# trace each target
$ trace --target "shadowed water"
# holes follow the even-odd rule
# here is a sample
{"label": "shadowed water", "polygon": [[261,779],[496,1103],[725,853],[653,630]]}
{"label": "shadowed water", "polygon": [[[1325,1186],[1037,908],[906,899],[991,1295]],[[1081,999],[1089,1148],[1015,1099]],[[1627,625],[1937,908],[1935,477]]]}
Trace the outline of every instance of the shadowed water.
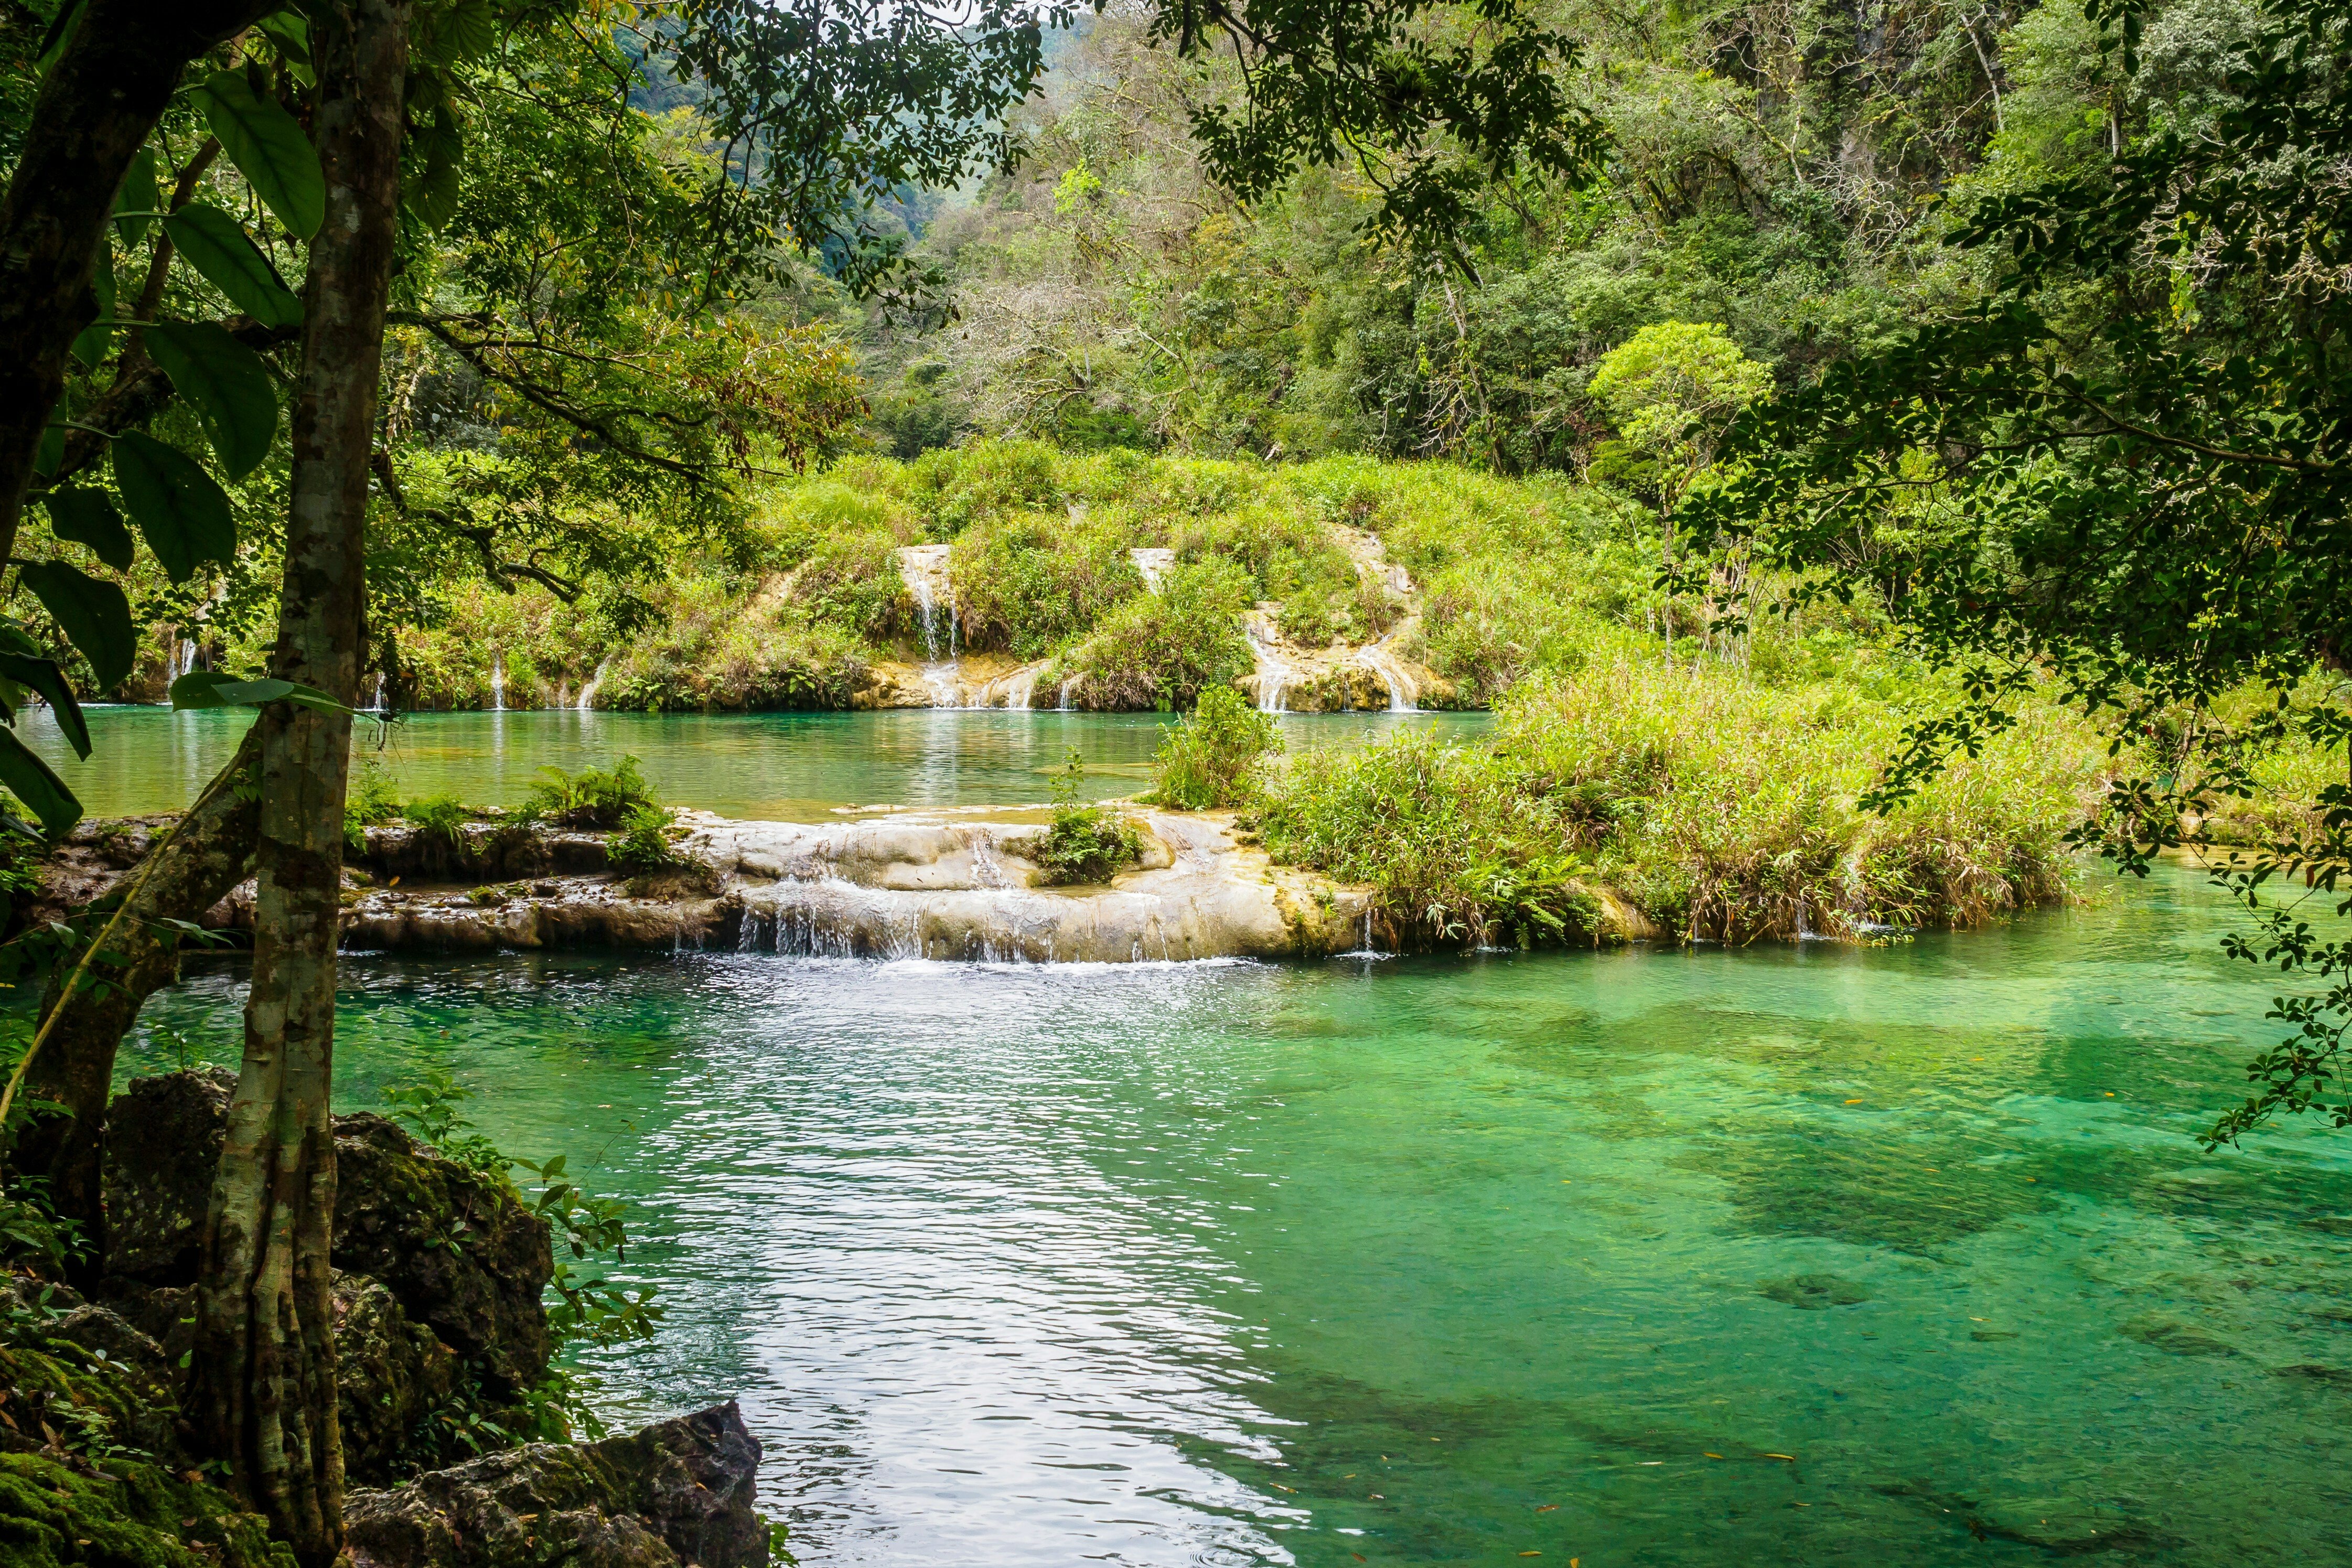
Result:
{"label": "shadowed water", "polygon": [[[1088,770],[1078,792],[1086,799],[1134,794],[1149,787],[1164,715],[901,709],[875,712],[674,715],[548,710],[415,714],[388,725],[362,720],[354,735],[355,764],[381,768],[405,800],[453,794],[471,805],[517,805],[544,764],[574,771],[635,754],[664,802],[751,820],[824,820],[839,805],[885,804],[929,807],[1049,802],[1055,771],[1076,748]],[[19,731],[97,816],[176,809],[185,805],[231,756],[252,715],[242,710],[174,712],[156,707],[89,708],[93,757],[78,760],[46,709],[27,712]],[[1489,725],[1486,714],[1285,715],[1280,721],[1291,748],[1358,744],[1409,724],[1460,734]]]}
{"label": "shadowed water", "polygon": [[[1883,948],[1793,947],[1326,964],[1008,968],[709,956],[348,962],[340,1093],[355,1107],[423,1064],[446,1064],[478,1091],[478,1120],[514,1152],[551,1154],[638,1203],[649,1240],[630,1260],[673,1304],[660,1341],[591,1358],[616,1417],[739,1395],[769,1451],[763,1487],[808,1564],[1502,1563],[1525,1555],[1601,1565],[2027,1563],[2100,1547],[2160,1564],[2352,1563],[2344,1435],[2352,1395],[2352,1141],[2304,1125],[2209,1158],[2189,1134],[2234,1093],[2267,988],[2213,952],[2228,914],[2189,876],[2171,873],[2084,911]],[[232,1056],[236,969],[225,964],[150,1006],[204,1053]],[[133,1051],[142,1071],[178,1048],[150,1033]]]}

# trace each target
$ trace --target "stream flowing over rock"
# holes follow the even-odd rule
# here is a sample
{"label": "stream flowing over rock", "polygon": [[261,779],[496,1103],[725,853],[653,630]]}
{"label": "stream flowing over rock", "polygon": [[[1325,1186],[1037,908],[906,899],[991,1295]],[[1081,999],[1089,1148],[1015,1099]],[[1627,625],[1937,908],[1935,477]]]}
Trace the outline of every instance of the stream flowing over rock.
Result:
{"label": "stream flowing over rock", "polygon": [[583,1568],[765,1568],[770,1560],[769,1532],[752,1508],[761,1448],[732,1401],[690,1415],[656,1424],[632,1435],[589,1444],[531,1444],[428,1474],[394,1490],[352,1492],[346,1502],[348,1544],[354,1568],[535,1568],[551,1563]]}
{"label": "stream flowing over rock", "polygon": [[[1043,963],[1318,957],[1360,944],[1369,891],[1273,864],[1243,839],[1229,816],[1132,810],[1145,848],[1138,865],[1099,888],[1045,888],[1034,856],[1047,829],[1042,822],[981,821],[950,814],[832,824],[738,822],[695,811],[678,814],[685,834],[676,847],[693,869],[662,886],[601,877],[547,878],[463,891],[384,886],[352,898],[343,942],[352,949],[704,948],[825,955]],[[370,830],[369,862],[382,867],[412,862],[406,827]]]}

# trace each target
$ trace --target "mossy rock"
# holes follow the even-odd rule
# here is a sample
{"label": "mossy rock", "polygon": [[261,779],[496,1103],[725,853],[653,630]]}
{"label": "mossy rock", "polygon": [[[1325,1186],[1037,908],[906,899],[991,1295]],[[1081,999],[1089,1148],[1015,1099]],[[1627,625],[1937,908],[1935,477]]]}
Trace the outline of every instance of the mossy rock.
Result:
{"label": "mossy rock", "polygon": [[0,1561],[17,1568],[295,1568],[290,1550],[270,1540],[262,1519],[239,1510],[225,1493],[207,1484],[174,1478],[154,1465],[112,1461],[93,1474],[42,1454],[0,1453]]}
{"label": "mossy rock", "polygon": [[[175,1443],[173,1402],[163,1367],[101,1357],[79,1343],[45,1337],[36,1346],[21,1343],[0,1348],[0,1446],[41,1445],[45,1426],[74,1447],[106,1446],[168,1458]],[[59,1321],[58,1329],[91,1313],[111,1318],[100,1309],[81,1308]]]}

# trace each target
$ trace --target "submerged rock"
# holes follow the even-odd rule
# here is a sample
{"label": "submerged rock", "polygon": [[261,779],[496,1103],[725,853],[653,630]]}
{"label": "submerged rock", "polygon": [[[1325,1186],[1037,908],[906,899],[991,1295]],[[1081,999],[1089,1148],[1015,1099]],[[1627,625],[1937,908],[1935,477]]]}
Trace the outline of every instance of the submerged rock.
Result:
{"label": "submerged rock", "polygon": [[1762,1282],[1759,1292],[1769,1299],[1805,1310],[1820,1310],[1859,1303],[1871,1299],[1868,1290],[1859,1284],[1831,1274],[1813,1273]]}
{"label": "submerged rock", "polygon": [[2160,1315],[2147,1315],[2119,1325],[2118,1333],[2170,1354],[2188,1356],[2231,1356],[2238,1353],[2236,1348],[2196,1324]]}
{"label": "submerged rock", "polygon": [[585,1445],[533,1444],[428,1474],[394,1490],[352,1492],[346,1506],[347,1539],[354,1568],[520,1568],[558,1562],[572,1568],[767,1568],[769,1534],[753,1506],[760,1447],[731,1402],[691,1415],[656,1424],[632,1435]]}

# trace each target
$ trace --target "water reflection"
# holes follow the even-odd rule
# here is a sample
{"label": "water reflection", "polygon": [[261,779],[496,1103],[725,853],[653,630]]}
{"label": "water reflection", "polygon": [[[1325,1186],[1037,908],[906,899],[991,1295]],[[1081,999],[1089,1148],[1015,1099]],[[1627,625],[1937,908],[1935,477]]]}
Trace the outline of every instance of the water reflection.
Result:
{"label": "water reflection", "polygon": [[[846,805],[894,804],[912,806],[1040,803],[1052,799],[1052,774],[1076,748],[1089,772],[1080,793],[1092,799],[1146,788],[1163,715],[940,710],[747,715],[648,715],[563,710],[414,715],[390,726],[363,721],[354,734],[355,764],[383,768],[406,799],[450,793],[473,805],[517,805],[542,765],[575,770],[634,753],[667,801],[750,819],[816,820]],[[89,812],[102,816],[174,809],[186,804],[232,753],[251,716],[233,710],[177,713],[148,707],[90,708],[94,756],[79,761],[45,710],[28,712],[19,731],[80,796]],[[1282,725],[1292,748],[1355,744],[1409,724],[1459,734],[1490,724],[1486,715],[1286,715]]]}

